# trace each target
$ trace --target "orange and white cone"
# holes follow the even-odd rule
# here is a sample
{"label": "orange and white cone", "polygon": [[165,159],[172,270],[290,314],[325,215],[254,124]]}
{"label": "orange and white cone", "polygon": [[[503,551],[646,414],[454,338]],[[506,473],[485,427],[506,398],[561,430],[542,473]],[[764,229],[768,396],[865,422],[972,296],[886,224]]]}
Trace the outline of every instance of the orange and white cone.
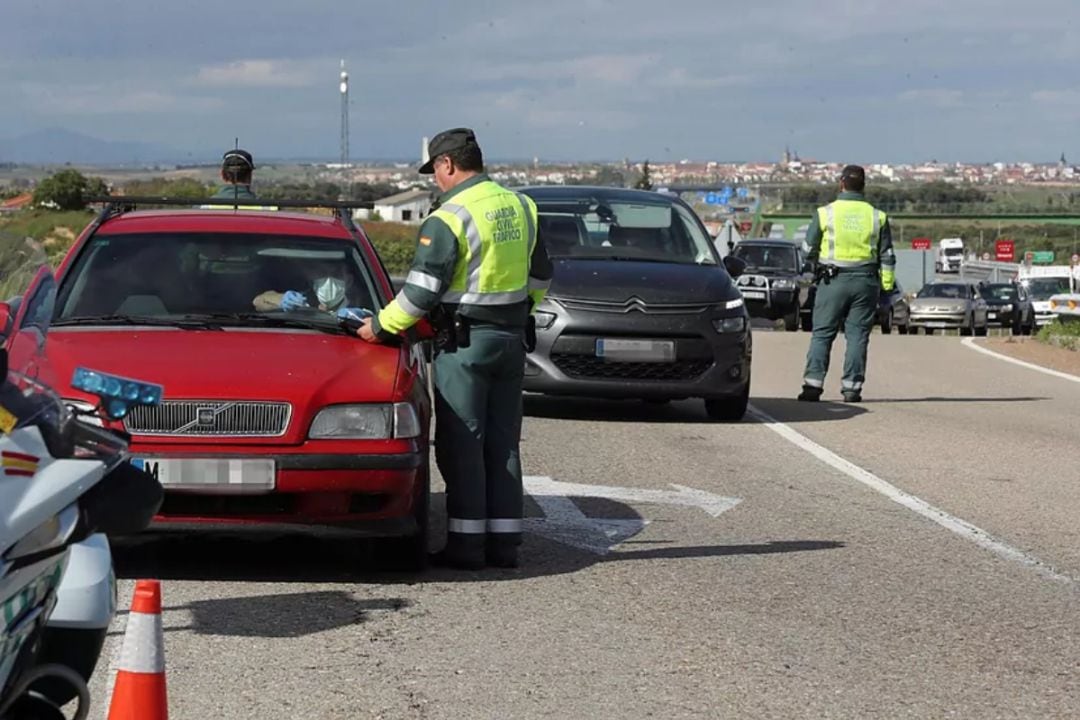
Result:
{"label": "orange and white cone", "polygon": [[139,580],[136,585],[127,624],[109,712],[108,720],[167,720],[168,714],[165,671],[160,582],[156,580]]}

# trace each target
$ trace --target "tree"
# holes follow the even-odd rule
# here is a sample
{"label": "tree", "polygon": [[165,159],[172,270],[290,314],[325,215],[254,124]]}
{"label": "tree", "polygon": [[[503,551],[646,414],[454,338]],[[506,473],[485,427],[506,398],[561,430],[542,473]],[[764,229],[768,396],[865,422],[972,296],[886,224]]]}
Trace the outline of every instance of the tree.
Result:
{"label": "tree", "polygon": [[106,185],[101,178],[94,178],[88,179],[75,169],[65,169],[43,180],[34,191],[34,203],[39,204],[55,204],[60,210],[78,210],[85,209],[88,197],[107,194],[108,190]]}
{"label": "tree", "polygon": [[643,165],[642,174],[639,180],[635,184],[635,189],[652,190],[653,188],[651,181],[649,163],[646,159]]}

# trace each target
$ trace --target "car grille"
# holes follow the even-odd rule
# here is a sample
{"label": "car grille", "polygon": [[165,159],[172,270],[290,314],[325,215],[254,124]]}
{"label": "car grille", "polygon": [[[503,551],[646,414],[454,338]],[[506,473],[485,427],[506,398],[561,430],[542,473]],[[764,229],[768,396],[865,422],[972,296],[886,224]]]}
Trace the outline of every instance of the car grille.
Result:
{"label": "car grille", "polygon": [[552,361],[560,371],[571,378],[588,379],[614,379],[685,381],[691,381],[703,374],[712,366],[712,360],[702,359],[679,360],[669,363],[628,362],[624,363],[605,362],[603,359],[587,355],[569,354],[551,354]]}
{"label": "car grille", "polygon": [[707,311],[711,306],[707,304],[666,304],[646,303],[638,297],[634,296],[625,301],[615,302],[561,298],[552,298],[568,309],[610,313],[628,313],[632,311],[636,311],[648,314],[694,314]]}
{"label": "car grille", "polygon": [[138,406],[132,409],[125,422],[126,429],[132,434],[167,436],[217,436],[278,437],[285,433],[291,413],[291,404],[279,402],[249,401],[166,401],[156,406]]}

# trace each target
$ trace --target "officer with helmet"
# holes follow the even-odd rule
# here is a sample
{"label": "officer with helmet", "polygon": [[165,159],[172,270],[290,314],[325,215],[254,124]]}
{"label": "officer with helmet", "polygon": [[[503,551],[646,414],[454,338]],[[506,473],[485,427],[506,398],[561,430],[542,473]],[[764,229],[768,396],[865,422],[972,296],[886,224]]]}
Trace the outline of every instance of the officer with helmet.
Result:
{"label": "officer with helmet", "polygon": [[808,229],[806,239],[808,261],[815,266],[816,287],[813,311],[813,334],[807,356],[802,389],[798,399],[802,401],[818,401],[823,391],[831,351],[840,323],[844,323],[846,349],[841,387],[845,402],[861,402],[866,369],[867,349],[877,310],[880,291],[891,292],[895,282],[895,257],[887,215],[864,200],[865,170],[858,165],[847,165],[841,173],[839,195],[835,201],[817,209]]}
{"label": "officer with helmet", "polygon": [[553,269],[537,232],[537,205],[527,196],[502,188],[485,174],[481,150],[472,129],[456,128],[438,134],[429,142],[428,159],[418,172],[433,175],[441,192],[438,204],[420,228],[416,254],[402,290],[376,317],[366,320],[357,333],[368,342],[380,342],[392,338],[430,314],[439,335],[433,363],[436,419],[435,460],[447,486],[447,545],[434,562],[464,569],[517,566],[522,529],[523,493],[519,448],[522,418],[522,390],[529,319],[549,287]]}

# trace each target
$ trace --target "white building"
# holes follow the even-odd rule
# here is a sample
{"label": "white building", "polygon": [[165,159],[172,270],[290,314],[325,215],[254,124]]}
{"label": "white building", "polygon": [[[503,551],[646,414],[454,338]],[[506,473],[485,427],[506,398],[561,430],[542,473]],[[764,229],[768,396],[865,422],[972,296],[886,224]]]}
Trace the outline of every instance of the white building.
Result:
{"label": "white building", "polygon": [[432,194],[430,190],[413,189],[374,201],[374,212],[384,221],[411,223],[418,224],[430,214],[432,205]]}

